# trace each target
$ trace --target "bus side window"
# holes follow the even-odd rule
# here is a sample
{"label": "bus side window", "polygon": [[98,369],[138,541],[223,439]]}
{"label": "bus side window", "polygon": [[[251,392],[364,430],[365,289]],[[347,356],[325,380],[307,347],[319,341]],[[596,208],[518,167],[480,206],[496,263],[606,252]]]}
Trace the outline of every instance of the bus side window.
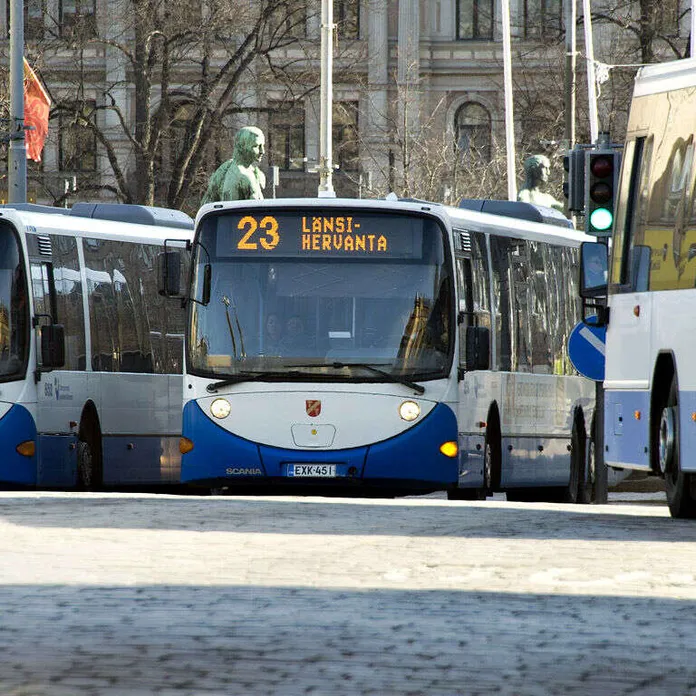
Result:
{"label": "bus side window", "polygon": [[536,373],[551,373],[553,369],[553,361],[551,345],[550,315],[548,298],[547,245],[539,242],[530,242],[530,263],[532,274],[530,312],[532,367],[532,371]]}
{"label": "bus side window", "polygon": [[53,270],[53,264],[50,262],[42,262],[32,261],[31,266],[32,290],[34,302],[35,315],[41,315],[42,323],[57,323],[58,319],[57,312],[57,306],[55,292],[55,284]]}
{"label": "bus side window", "polygon": [[508,254],[510,242],[507,238],[491,236],[490,242],[491,246],[494,306],[493,310],[496,316],[495,329],[495,337],[497,361],[497,369],[504,371],[510,371],[513,367],[513,312],[511,304],[511,290],[510,285],[511,279],[510,262]]}
{"label": "bus side window", "polygon": [[490,289],[490,277],[485,240],[485,236],[480,233],[472,233],[472,251],[471,262],[473,311],[476,317],[476,325],[491,328]]}
{"label": "bus side window", "polygon": [[118,372],[120,347],[118,336],[117,309],[109,260],[111,248],[115,242],[96,239],[85,239],[83,244],[87,278],[87,286],[91,331],[92,370],[103,372]]}
{"label": "bus side window", "polygon": [[62,235],[51,235],[54,265],[53,269],[55,284],[57,311],[56,321],[64,326],[65,338],[65,369],[79,371],[85,371],[86,365],[83,302],[83,292],[77,250],[77,244],[75,238]]}
{"label": "bus side window", "polygon": [[471,261],[469,258],[458,256],[456,259],[456,275],[458,290],[459,302],[459,306],[458,310],[460,319],[458,324],[459,336],[459,366],[463,368],[467,365],[466,356],[466,333],[468,326],[475,326],[475,318],[472,287],[472,276]]}

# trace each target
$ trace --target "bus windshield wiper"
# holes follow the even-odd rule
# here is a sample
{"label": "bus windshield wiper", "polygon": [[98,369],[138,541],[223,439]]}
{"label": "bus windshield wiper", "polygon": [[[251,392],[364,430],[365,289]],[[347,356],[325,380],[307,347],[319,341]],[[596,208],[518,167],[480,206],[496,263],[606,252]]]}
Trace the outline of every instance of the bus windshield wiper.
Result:
{"label": "bus windshield wiper", "polygon": [[394,383],[398,383],[408,387],[420,394],[425,393],[425,387],[404,377],[399,376],[368,363],[351,362],[347,363],[335,361],[330,363],[319,363],[299,365],[293,365],[293,367],[306,368],[330,367],[336,369],[356,367],[365,369],[385,378],[389,381]]}
{"label": "bus windshield wiper", "polygon": [[241,372],[207,385],[205,389],[209,392],[215,392],[220,388],[242,382],[253,381],[262,381],[270,377],[274,377],[297,376],[302,374],[296,371],[287,371]]}

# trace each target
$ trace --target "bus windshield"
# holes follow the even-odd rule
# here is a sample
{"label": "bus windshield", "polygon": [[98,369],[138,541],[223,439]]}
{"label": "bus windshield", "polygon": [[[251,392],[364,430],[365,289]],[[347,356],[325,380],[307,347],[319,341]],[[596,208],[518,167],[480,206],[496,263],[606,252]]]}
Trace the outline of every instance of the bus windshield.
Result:
{"label": "bus windshield", "polygon": [[[386,376],[431,380],[449,375],[453,355],[454,287],[451,256],[447,253],[445,230],[436,220],[419,215],[342,209],[340,214],[313,215],[311,210],[266,210],[262,213],[229,211],[209,215],[202,221],[195,251],[193,290],[187,348],[188,370],[195,374],[220,378],[233,377],[325,381],[387,381]],[[205,268],[209,265],[210,299],[203,305]]]}
{"label": "bus windshield", "polygon": [[27,296],[26,278],[17,236],[9,225],[0,224],[0,381],[8,381],[24,378],[28,352],[28,328],[29,310]]}

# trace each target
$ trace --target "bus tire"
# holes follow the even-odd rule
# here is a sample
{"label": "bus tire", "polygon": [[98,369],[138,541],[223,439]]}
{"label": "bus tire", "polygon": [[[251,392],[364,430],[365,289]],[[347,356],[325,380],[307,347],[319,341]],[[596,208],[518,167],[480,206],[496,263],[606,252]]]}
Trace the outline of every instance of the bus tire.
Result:
{"label": "bus tire", "polygon": [[481,492],[484,497],[490,495],[495,491],[500,490],[501,480],[502,458],[502,452],[501,435],[499,423],[496,415],[489,419],[485,435],[483,472],[484,476],[483,488]]}
{"label": "bus tire", "polygon": [[94,405],[89,402],[84,409],[79,429],[77,455],[77,486],[83,490],[92,490],[101,487],[103,479],[102,454],[102,439],[98,416]]}
{"label": "bus tire", "polygon": [[568,487],[565,492],[565,498],[566,502],[577,504],[586,504],[589,502],[587,494],[586,477],[586,449],[587,441],[584,424],[581,416],[575,417],[571,437],[570,466]]}
{"label": "bus tire", "polygon": [[91,490],[93,483],[93,478],[94,474],[92,453],[88,442],[81,440],[77,444],[77,486],[79,490]]}
{"label": "bus tire", "polygon": [[582,485],[579,490],[579,503],[584,504],[589,504],[593,502],[595,498],[595,488],[596,478],[595,469],[596,465],[595,452],[596,441],[595,434],[596,421],[594,415],[590,431],[585,436],[585,443],[583,460]]}
{"label": "bus tire", "polygon": [[667,403],[662,411],[658,439],[658,453],[660,469],[664,472],[666,495],[671,516],[675,518],[696,518],[696,501],[692,494],[691,485],[693,475],[681,472],[680,461],[679,416],[678,387],[676,374],[672,380]]}

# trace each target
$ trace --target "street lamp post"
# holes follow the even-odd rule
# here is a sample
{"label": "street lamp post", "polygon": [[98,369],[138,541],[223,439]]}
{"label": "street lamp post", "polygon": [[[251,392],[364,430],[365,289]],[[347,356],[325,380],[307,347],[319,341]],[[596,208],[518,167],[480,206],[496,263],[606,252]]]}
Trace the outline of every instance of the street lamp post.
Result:
{"label": "street lamp post", "polygon": [[333,38],[335,26],[333,22],[333,11],[332,0],[322,0],[321,23],[321,65],[320,114],[320,149],[319,168],[320,178],[318,190],[318,197],[336,197],[332,181],[333,170],[332,153],[332,111],[333,97],[332,74],[333,52]]}
{"label": "street lamp post", "polygon": [[11,0],[10,7],[10,78],[11,82],[10,99],[10,138],[8,160],[8,203],[25,203],[27,196],[27,177],[26,148],[24,124],[24,68],[23,64],[24,32],[23,0]]}

